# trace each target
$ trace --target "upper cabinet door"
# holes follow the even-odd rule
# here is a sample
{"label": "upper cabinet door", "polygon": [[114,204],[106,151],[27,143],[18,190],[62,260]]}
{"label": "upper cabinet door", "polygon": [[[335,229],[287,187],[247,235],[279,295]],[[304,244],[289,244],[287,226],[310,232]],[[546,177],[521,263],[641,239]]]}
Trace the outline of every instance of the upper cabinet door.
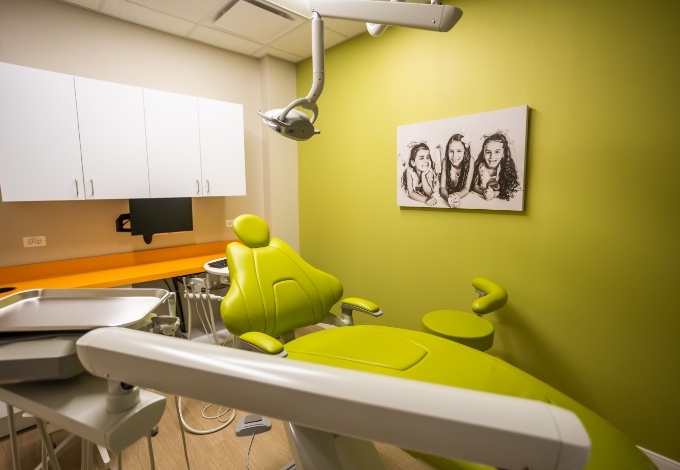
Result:
{"label": "upper cabinet door", "polygon": [[0,183],[3,201],[72,200],[84,198],[78,127],[73,76],[4,63],[0,63]]}
{"label": "upper cabinet door", "polygon": [[150,197],[198,197],[202,195],[202,185],[199,134],[198,107],[197,97],[144,89],[150,192]]}
{"label": "upper cabinet door", "polygon": [[149,187],[144,112],[144,100],[142,88],[79,77],[75,77],[76,94],[79,122],[86,199],[124,199],[149,197]]}
{"label": "upper cabinet door", "polygon": [[203,196],[231,196],[246,195],[243,109],[243,105],[213,100],[198,98],[199,111],[201,160],[203,183]]}

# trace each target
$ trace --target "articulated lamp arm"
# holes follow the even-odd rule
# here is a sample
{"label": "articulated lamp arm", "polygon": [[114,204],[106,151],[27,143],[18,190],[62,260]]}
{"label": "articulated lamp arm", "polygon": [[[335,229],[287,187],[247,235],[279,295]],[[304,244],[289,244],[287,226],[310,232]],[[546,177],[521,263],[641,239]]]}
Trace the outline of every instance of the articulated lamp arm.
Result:
{"label": "articulated lamp arm", "polygon": [[[312,87],[307,97],[295,100],[285,108],[258,113],[266,124],[278,133],[294,140],[304,141],[321,132],[313,126],[318,116],[318,107],[316,103],[324,87],[324,56],[323,17],[366,22],[370,33],[375,36],[381,34],[388,25],[442,32],[449,31],[462,16],[462,11],[456,7],[434,3],[428,4],[402,3],[398,0],[389,2],[369,0],[266,0],[270,3],[301,16],[312,18],[312,53],[313,75]],[[308,117],[305,113],[295,110],[296,106],[312,111],[312,118]]]}
{"label": "articulated lamp arm", "polygon": [[[307,140],[314,135],[320,133],[313,125],[318,115],[318,107],[316,102],[323,90],[325,80],[324,73],[324,38],[323,21],[319,14],[314,12],[312,18],[312,50],[313,80],[311,89],[307,96],[293,101],[285,109],[275,109],[264,113],[258,112],[266,124],[279,133],[294,140]],[[312,111],[311,119],[305,114],[293,108],[300,107]]]}

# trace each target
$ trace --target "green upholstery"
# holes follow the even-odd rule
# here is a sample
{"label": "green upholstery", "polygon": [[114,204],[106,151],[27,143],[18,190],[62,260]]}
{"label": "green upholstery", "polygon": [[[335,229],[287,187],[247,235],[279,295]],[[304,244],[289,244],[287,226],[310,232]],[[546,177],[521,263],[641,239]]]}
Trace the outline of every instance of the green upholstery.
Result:
{"label": "green upholstery", "polygon": [[479,277],[472,280],[472,284],[476,291],[482,294],[478,299],[473,302],[472,309],[476,314],[485,314],[493,312],[500,309],[507,303],[508,295],[505,289],[497,283],[484,278]]}
{"label": "green upholstery", "polygon": [[362,311],[366,313],[376,314],[380,312],[378,305],[372,302],[365,299],[354,297],[343,299],[341,306],[344,309],[349,309],[358,310]]}
{"label": "green upholstery", "polygon": [[[592,441],[591,458],[585,470],[652,470],[656,467],[627,437],[598,415],[552,387],[496,357],[439,337],[422,332],[379,326],[354,326],[354,327],[329,329],[301,337],[287,344],[288,358],[298,360],[382,374],[543,401],[572,411],[581,419]],[[411,453],[436,469],[445,470],[478,470],[492,468],[486,466],[454,461],[438,457]],[[422,350],[425,354],[414,354],[414,350]],[[409,368],[403,368],[403,364],[410,364]],[[362,360],[360,352],[366,356]],[[377,353],[373,348],[382,350]],[[403,348],[409,342],[409,348]]]}
{"label": "green upholstery", "polygon": [[247,332],[240,336],[240,340],[256,350],[271,355],[278,355],[284,353],[284,349],[282,344],[274,338],[264,333],[252,331],[254,332]]}
{"label": "green upholstery", "polygon": [[268,226],[261,218],[247,214],[234,220],[234,231],[244,244],[232,243],[227,246],[227,261],[230,272],[231,286],[220,307],[223,322],[229,331],[239,336],[251,331],[261,332],[276,337],[298,328],[319,323],[329,311],[332,306],[340,300],[344,289],[338,279],[313,267],[306,262],[286,243],[276,238],[270,238]]}
{"label": "green upholstery", "polygon": [[485,351],[491,348],[493,344],[494,332],[494,327],[492,323],[471,313],[451,310],[439,310],[430,312],[423,316],[422,321],[423,326],[426,332],[448,339],[481,351]]}
{"label": "green upholstery", "polygon": [[505,289],[496,283],[484,278],[475,278],[472,282],[473,287],[480,294],[479,298],[472,303],[472,309],[477,315],[467,312],[452,310],[440,310],[427,313],[422,317],[422,324],[425,331],[436,335],[482,351],[490,349],[493,344],[494,332],[494,327],[492,323],[480,316],[500,309],[507,303],[508,295]]}
{"label": "green upholstery", "polygon": [[[289,359],[304,361],[441,384],[543,401],[571,410],[581,419],[592,441],[591,459],[586,470],[651,470],[656,468],[639,449],[604,419],[548,385],[497,358],[458,343],[422,332],[382,326],[353,326],[344,328],[330,328],[292,340],[285,345]],[[234,222],[235,233],[244,242],[228,244],[227,255],[232,285],[221,305],[222,319],[229,330],[264,351],[276,354],[281,349],[270,339],[293,329],[318,323],[341,296],[343,287],[336,278],[309,265],[285,243],[269,236],[269,230],[263,220],[250,215],[237,217]],[[438,470],[483,470],[491,467],[418,454],[414,454]],[[479,309],[496,309],[507,300],[507,294],[498,293],[483,302]],[[376,310],[377,306],[359,299],[344,299],[351,304],[358,304],[368,311]]]}

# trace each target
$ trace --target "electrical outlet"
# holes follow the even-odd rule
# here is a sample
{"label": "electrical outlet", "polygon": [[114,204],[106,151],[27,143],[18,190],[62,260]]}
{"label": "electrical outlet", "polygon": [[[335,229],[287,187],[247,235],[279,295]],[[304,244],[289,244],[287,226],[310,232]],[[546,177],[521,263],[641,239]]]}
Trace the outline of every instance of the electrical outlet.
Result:
{"label": "electrical outlet", "polygon": [[226,227],[228,228],[232,228],[233,223],[233,219],[227,219],[226,222]]}
{"label": "electrical outlet", "polygon": [[31,237],[23,237],[23,246],[27,248],[32,247],[41,247],[46,246],[46,237],[44,236],[33,236]]}

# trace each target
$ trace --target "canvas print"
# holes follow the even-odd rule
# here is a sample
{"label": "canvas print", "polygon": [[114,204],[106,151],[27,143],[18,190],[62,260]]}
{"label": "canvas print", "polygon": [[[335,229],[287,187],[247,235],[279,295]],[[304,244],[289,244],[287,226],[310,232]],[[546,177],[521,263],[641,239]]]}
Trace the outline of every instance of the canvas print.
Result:
{"label": "canvas print", "polygon": [[399,206],[418,207],[523,211],[524,205],[528,106],[521,106],[502,110],[402,126],[397,127],[397,202]]}

